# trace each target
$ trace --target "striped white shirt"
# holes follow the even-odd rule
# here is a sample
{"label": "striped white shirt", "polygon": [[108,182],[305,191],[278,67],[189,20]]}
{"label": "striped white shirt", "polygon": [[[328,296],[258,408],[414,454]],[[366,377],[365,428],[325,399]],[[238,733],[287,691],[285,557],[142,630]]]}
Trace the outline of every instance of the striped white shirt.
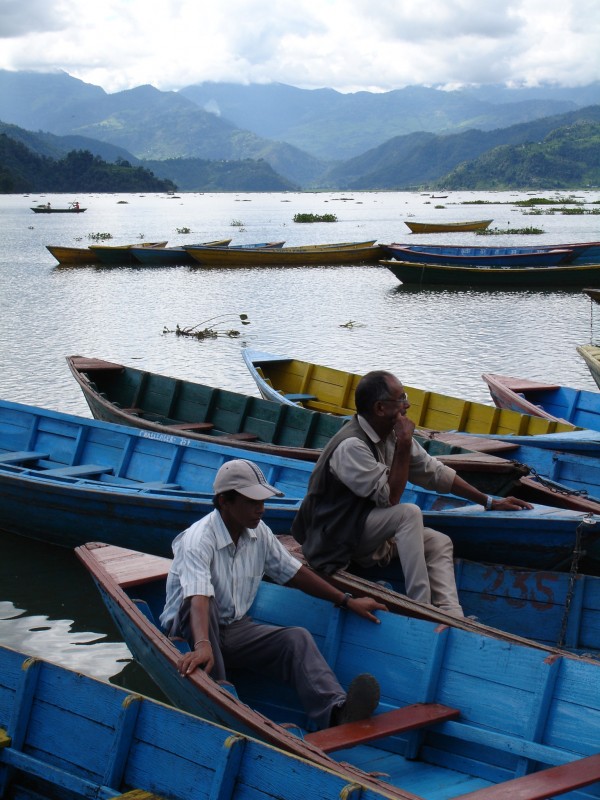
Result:
{"label": "striped white shirt", "polygon": [[163,629],[168,629],[184,599],[197,595],[215,597],[219,610],[220,624],[228,624],[243,617],[251,606],[264,574],[278,584],[285,584],[294,577],[302,563],[290,555],[265,523],[260,522],[256,529],[245,529],[235,546],[219,512],[215,510],[175,537],[172,545],[174,557],[167,580],[166,603],[160,621]]}

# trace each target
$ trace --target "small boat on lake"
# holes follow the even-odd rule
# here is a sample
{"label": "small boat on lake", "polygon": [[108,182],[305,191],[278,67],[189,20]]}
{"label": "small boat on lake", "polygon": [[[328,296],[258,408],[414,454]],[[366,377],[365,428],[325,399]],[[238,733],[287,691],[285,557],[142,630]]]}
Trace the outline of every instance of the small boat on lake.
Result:
{"label": "small boat on lake", "polygon": [[381,258],[383,252],[379,246],[370,242],[368,243],[345,243],[299,247],[263,248],[214,248],[208,247],[200,248],[186,247],[188,253],[199,263],[205,266],[241,267],[252,266],[273,266],[348,265],[375,262]]}
{"label": "small boat on lake", "polygon": [[30,209],[37,214],[71,213],[84,213],[87,209],[79,206],[79,203],[75,202],[74,203],[70,203],[68,207],[52,207],[50,203],[46,204],[41,204]]}
{"label": "small boat on lake", "polygon": [[485,248],[460,248],[460,253],[453,252],[453,248],[449,247],[433,249],[429,249],[425,246],[416,246],[393,244],[387,245],[381,244],[382,248],[388,257],[403,262],[419,264],[432,264],[452,266],[505,267],[534,267],[551,266],[561,263],[570,262],[573,256],[573,251],[564,248],[560,249],[545,248],[526,250],[522,248],[489,248],[497,252],[482,252]]}
{"label": "small boat on lake", "polygon": [[489,227],[493,219],[481,220],[458,222],[448,222],[444,223],[438,222],[422,222],[410,220],[404,220],[405,223],[413,233],[420,233],[425,234],[436,233],[469,232],[483,230]]}
{"label": "small boat on lake", "polygon": [[[345,416],[355,414],[354,393],[361,375],[283,356],[252,349],[244,348],[241,354],[263,398],[287,404],[300,404],[309,409]],[[500,409],[480,403],[412,387],[405,386],[411,404],[407,413],[417,427],[437,431],[465,431],[482,436],[493,433],[505,433],[537,434],[573,430],[574,425]]]}
{"label": "small boat on lake", "polygon": [[134,248],[161,248],[166,247],[168,241],[164,241],[143,243],[139,245],[131,244],[110,246],[106,245],[91,245],[90,248],[94,253],[98,261],[103,264],[112,265],[130,265],[139,263],[136,258],[132,255],[131,250]]}
{"label": "small boat on lake", "polygon": [[177,434],[193,440],[227,444],[253,452],[259,452],[316,461],[321,449],[345,422],[343,418],[298,407],[287,406],[264,399],[145,371],[101,359],[72,356],[66,358],[70,371],[77,382],[95,419],[132,426],[165,434]]}
{"label": "small boat on lake", "polygon": [[[213,509],[213,478],[222,463],[234,458],[249,458],[248,451],[218,443],[195,441],[177,435],[133,428],[0,400],[0,500],[3,530],[63,546],[74,546],[92,538],[161,555],[169,554],[173,537]],[[510,512],[485,511],[483,507],[451,495],[440,495],[408,484],[401,500],[421,506],[426,524],[449,535],[454,540],[456,557],[546,569],[561,568],[571,557],[575,533],[584,518],[596,521],[586,512],[539,506],[531,510]],[[264,520],[275,533],[288,533],[306,491],[313,466],[311,462],[254,452],[249,459],[260,467],[269,483],[285,494],[266,502]],[[600,559],[600,525],[586,525],[585,545],[590,559]]]}
{"label": "small boat on lake", "polygon": [[[0,794],[4,800],[43,798],[47,800],[106,800],[110,798],[189,800],[194,796],[238,798],[246,796],[259,800],[303,800],[308,786],[319,797],[352,797],[347,791],[349,781],[354,781],[356,771],[345,770],[324,757],[308,760],[136,693],[0,645],[0,722],[2,729],[0,756]],[[361,787],[362,800],[388,800],[388,794],[379,790],[374,779],[371,787]],[[316,761],[327,761],[327,770]]]}
{"label": "small boat on lake", "polygon": [[[420,244],[406,243],[386,245],[381,245],[384,249],[388,247],[397,248],[405,248],[411,251],[428,252],[434,255],[434,262],[439,263],[439,256],[455,256],[465,257],[465,263],[473,263],[472,259],[489,256],[498,257],[508,255],[525,254],[538,251],[555,250],[567,250],[572,252],[562,263],[591,264],[600,263],[600,241],[590,242],[562,243],[560,244],[503,247],[489,246],[472,246],[445,244],[441,245],[429,243]],[[408,261],[409,259],[399,259]]]}
{"label": "small boat on lake", "polygon": [[[468,621],[456,620],[441,626],[435,616],[427,619],[380,611],[378,626],[297,590],[262,581],[249,615],[261,623],[280,625],[300,625],[309,630],[343,686],[347,687],[355,674],[370,671],[381,684],[381,702],[371,719],[314,732],[294,694],[264,675],[238,669],[230,685],[220,686],[200,669],[182,678],[177,669],[180,651],[155,625],[163,607],[169,562],[97,543],[78,548],[76,553],[95,582],[107,608],[134,657],[175,705],[196,715],[250,735],[344,777],[368,799],[370,790],[381,790],[389,800],[429,799],[494,800],[501,797],[548,798],[600,780],[598,737],[600,664],[592,659],[568,655],[503,634],[486,632]],[[310,793],[328,797],[316,789]]]}
{"label": "small boat on lake", "polygon": [[[454,569],[460,604],[469,620],[476,619],[481,625],[515,635],[544,645],[600,658],[600,577],[583,574],[579,555],[574,547],[575,569],[565,572],[532,569],[455,559]],[[385,566],[362,567],[353,563],[327,577],[336,587],[355,596],[370,596],[385,604],[392,613],[408,614],[424,618],[433,614],[446,615],[439,610],[406,598],[404,579],[399,561],[394,559]],[[289,535],[278,537],[291,554],[306,564],[300,545]]]}
{"label": "small boat on lake", "polygon": [[[573,288],[600,282],[600,264],[560,264],[541,266],[520,266],[492,267],[457,265],[448,265],[433,263],[418,263],[396,260],[381,260],[379,263],[388,268],[402,283],[424,285],[490,287],[503,287],[507,289],[515,289],[523,287],[553,288]],[[554,250],[557,261],[562,257]]]}
{"label": "small boat on lake", "polygon": [[84,248],[72,247],[53,246],[47,245],[47,249],[61,265],[69,266],[88,265],[98,263],[99,260],[96,254],[88,247]]}
{"label": "small boat on lake", "polygon": [[[138,262],[146,266],[194,265],[196,263],[186,251],[187,246],[157,247],[132,246],[130,249],[130,255]],[[194,246],[228,246],[232,239],[223,239],[202,243]]]}
{"label": "small boat on lake", "polygon": [[569,422],[580,428],[587,428],[600,431],[600,393],[572,388],[559,385],[488,373],[481,375],[487,384],[492,398],[497,407],[515,410],[521,413],[540,416],[552,420]]}
{"label": "small boat on lake", "polygon": [[577,351],[585,361],[592,377],[600,389],[600,348],[595,345],[587,345],[577,346]]}

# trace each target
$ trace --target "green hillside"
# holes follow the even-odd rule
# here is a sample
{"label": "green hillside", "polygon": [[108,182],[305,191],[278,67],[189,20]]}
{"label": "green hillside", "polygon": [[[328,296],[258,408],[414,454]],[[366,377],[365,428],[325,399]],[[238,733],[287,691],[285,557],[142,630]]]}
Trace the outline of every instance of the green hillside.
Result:
{"label": "green hillside", "polygon": [[551,132],[541,141],[525,143],[517,146],[503,146],[493,149],[476,159],[462,164],[441,179],[438,185],[448,189],[494,190],[521,189],[570,189],[600,186],[600,123],[580,121]]}

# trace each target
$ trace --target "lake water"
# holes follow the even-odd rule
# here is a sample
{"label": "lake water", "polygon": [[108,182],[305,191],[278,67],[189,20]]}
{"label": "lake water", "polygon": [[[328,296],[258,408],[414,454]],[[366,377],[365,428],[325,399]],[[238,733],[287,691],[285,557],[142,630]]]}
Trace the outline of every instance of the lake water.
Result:
{"label": "lake water", "polygon": [[[550,381],[590,390],[597,389],[575,347],[595,339],[598,310],[582,291],[482,291],[404,288],[384,266],[236,269],[170,268],[58,267],[45,245],[88,246],[90,234],[112,233],[111,244],[167,239],[171,246],[231,237],[234,244],[285,239],[288,245],[372,239],[382,242],[442,242],[441,236],[410,235],[403,219],[447,221],[493,218],[493,226],[502,229],[532,226],[544,229],[544,235],[480,237],[473,233],[447,235],[443,240],[465,244],[539,244],[599,240],[598,215],[530,215],[512,203],[529,196],[517,193],[454,193],[442,201],[416,193],[206,194],[158,195],[0,196],[0,397],[90,417],[89,411],[66,366],[65,356],[75,354],[106,358],[161,373],[256,394],[239,352],[244,345],[357,372],[384,367],[408,384],[491,403],[480,373],[488,371]],[[159,697],[120,640],[93,585],[71,552],[6,534],[0,542],[0,642],[65,665]],[[201,341],[167,333],[178,325],[240,330],[239,338],[220,337]],[[34,215],[29,207],[48,201],[58,208],[76,199],[89,210],[79,215]],[[336,214],[337,223],[295,224],[295,213]],[[600,192],[577,192],[578,199],[597,204]],[[240,325],[240,313],[248,314],[250,325]],[[492,204],[465,205],[480,199]]]}

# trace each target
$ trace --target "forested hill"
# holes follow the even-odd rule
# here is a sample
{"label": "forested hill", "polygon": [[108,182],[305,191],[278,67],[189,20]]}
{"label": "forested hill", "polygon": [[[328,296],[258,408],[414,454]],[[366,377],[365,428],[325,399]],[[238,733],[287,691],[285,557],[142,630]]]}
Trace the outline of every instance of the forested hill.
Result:
{"label": "forested hill", "polygon": [[126,159],[110,164],[86,150],[74,150],[59,159],[38,155],[23,144],[1,132],[0,137],[0,192],[5,193],[41,191],[64,192],[101,192],[164,191],[173,190],[177,187],[171,180],[159,179],[144,167],[132,166]]}
{"label": "forested hill", "polygon": [[580,121],[572,125],[554,130],[539,142],[531,142],[515,146],[503,146],[495,148],[476,159],[462,164],[440,180],[438,185],[448,189],[500,190],[528,188],[563,189],[594,187],[600,186],[600,123]]}

